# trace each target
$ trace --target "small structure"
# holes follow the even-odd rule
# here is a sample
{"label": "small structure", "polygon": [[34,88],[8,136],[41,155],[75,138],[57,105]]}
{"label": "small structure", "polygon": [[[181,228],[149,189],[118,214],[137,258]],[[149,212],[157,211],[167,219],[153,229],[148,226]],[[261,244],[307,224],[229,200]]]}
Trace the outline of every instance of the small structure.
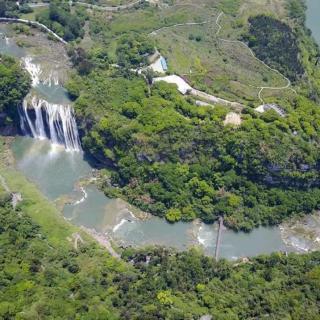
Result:
{"label": "small structure", "polygon": [[180,77],[176,75],[170,75],[168,76],[155,78],[153,82],[164,81],[171,84],[176,84],[178,88],[179,92],[185,95],[187,92],[192,90],[192,88],[185,80]]}
{"label": "small structure", "polygon": [[165,58],[162,56],[161,55],[160,60],[161,64],[164,71],[167,71],[168,69],[167,63]]}
{"label": "small structure", "polygon": [[229,112],[226,116],[225,120],[224,121],[224,125],[228,125],[228,124],[236,126],[240,126],[241,124],[241,118],[239,114],[234,112]]}
{"label": "small structure", "polygon": [[160,73],[165,73],[168,69],[167,63],[164,57],[162,56],[161,56],[153,62],[149,67],[150,68],[155,72]]}
{"label": "small structure", "polygon": [[276,104],[264,104],[259,106],[254,110],[260,113],[263,113],[267,111],[272,109],[273,110],[282,117],[285,117],[286,115],[286,113],[282,107]]}

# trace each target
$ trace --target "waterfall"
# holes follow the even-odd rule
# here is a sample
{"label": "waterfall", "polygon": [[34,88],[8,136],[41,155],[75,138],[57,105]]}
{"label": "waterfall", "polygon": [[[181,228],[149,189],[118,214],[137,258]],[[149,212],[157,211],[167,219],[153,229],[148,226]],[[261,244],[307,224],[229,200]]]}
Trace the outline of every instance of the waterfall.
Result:
{"label": "waterfall", "polygon": [[[27,101],[25,99],[23,102],[22,111],[20,107],[19,110],[21,128],[23,132],[23,134],[27,135],[28,133],[28,129],[26,128],[29,128],[31,133],[33,137],[37,136],[37,134],[33,124],[31,120],[27,111],[28,105]],[[25,118],[24,116],[25,114]]]}
{"label": "waterfall", "polygon": [[43,84],[49,87],[54,86],[52,85],[58,86],[59,84],[59,78],[58,73],[53,71],[53,72],[51,71],[48,77],[48,78],[43,81]]}
{"label": "waterfall", "polygon": [[32,80],[32,86],[35,87],[42,83],[47,86],[50,87],[54,85],[57,86],[59,85],[59,76],[57,71],[51,71],[47,77],[46,79],[42,79],[45,77],[43,70],[42,70],[40,65],[33,62],[33,58],[29,57],[25,57],[21,59],[24,67],[30,75]]}
{"label": "waterfall", "polygon": [[30,135],[35,138],[42,139],[47,139],[51,140],[53,144],[63,144],[68,151],[80,151],[81,147],[76,122],[75,123],[73,108],[68,106],[50,103],[46,100],[40,99],[35,96],[31,99],[31,103],[30,109],[26,98],[19,110],[21,131],[26,135]]}
{"label": "waterfall", "polygon": [[25,68],[28,72],[30,75],[32,79],[32,85],[33,87],[37,86],[40,82],[40,76],[42,72],[40,65],[34,64],[31,57],[24,57],[23,59],[22,57],[23,64]]}

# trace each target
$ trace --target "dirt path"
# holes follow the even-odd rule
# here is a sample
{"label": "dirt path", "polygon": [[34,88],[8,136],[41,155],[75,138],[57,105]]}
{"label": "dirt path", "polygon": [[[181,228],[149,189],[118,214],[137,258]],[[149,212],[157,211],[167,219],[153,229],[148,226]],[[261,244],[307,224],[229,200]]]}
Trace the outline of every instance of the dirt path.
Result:
{"label": "dirt path", "polygon": [[292,85],[290,80],[286,77],[279,71],[278,70],[273,68],[268,65],[263,61],[256,57],[254,53],[250,47],[246,44],[243,42],[239,40],[231,40],[220,38],[218,36],[222,28],[222,27],[219,22],[224,13],[220,11],[220,13],[217,17],[215,22],[218,28],[216,35],[218,38],[218,40],[229,43],[236,43],[240,44],[246,48],[250,53],[252,57],[260,63],[262,64],[270,70],[279,74],[287,83],[286,85],[281,87],[259,86],[250,86],[255,88],[260,89],[258,93],[258,97],[261,102],[264,103],[264,101],[262,97],[262,93],[264,89],[273,90],[284,90],[288,89],[292,91],[296,94],[297,94],[296,90],[290,87],[292,86]]}
{"label": "dirt path", "polygon": [[112,7],[95,5],[86,3],[85,2],[75,1],[70,1],[71,4],[74,3],[78,5],[84,6],[86,7],[95,9],[103,11],[111,11],[109,12],[123,10],[132,8],[132,7],[143,2],[143,0],[139,0],[127,4],[125,5],[116,6]]}
{"label": "dirt path", "polygon": [[0,17],[0,23],[1,21],[6,22],[13,22],[22,23],[36,27],[46,31],[48,33],[55,37],[57,40],[66,45],[68,43],[53,31],[46,26],[36,21],[28,20],[24,19],[12,18],[6,18]]}
{"label": "dirt path", "polygon": [[[69,1],[70,6],[71,5],[74,4],[83,6],[103,11],[115,11],[128,9],[134,7],[135,5],[143,2],[143,0],[138,0],[125,5],[116,6],[112,7],[95,5],[89,3],[78,1]],[[42,2],[40,3],[30,3],[29,6],[33,8],[40,7],[49,6],[50,4],[51,3]]]}
{"label": "dirt path", "polygon": [[223,99],[196,89],[195,89],[188,84],[184,79],[177,75],[169,75],[171,76],[158,77],[153,79],[154,81],[155,82],[160,81],[164,81],[168,83],[176,84],[178,88],[178,91],[184,95],[189,94],[209,102],[216,104],[226,105],[231,107],[235,110],[237,111],[241,111],[244,106],[237,102],[234,102]]}
{"label": "dirt path", "polygon": [[159,32],[166,29],[172,28],[185,26],[189,26],[202,25],[210,23],[210,20],[205,20],[207,21],[199,22],[188,22],[179,24],[175,24],[170,26],[165,26],[155,30],[148,34],[151,35],[156,35],[158,31]]}
{"label": "dirt path", "polygon": [[[248,85],[255,88],[260,90],[258,92],[258,98],[264,105],[264,101],[262,97],[263,90],[288,90],[286,89],[292,90],[296,95],[297,93],[292,87],[291,81],[276,69],[271,67],[261,60],[256,57],[254,53],[244,42],[237,40],[231,40],[220,38],[218,36],[222,28],[219,22],[224,13],[220,12],[215,21],[218,28],[215,34],[218,40],[229,43],[236,43],[241,45],[245,47],[253,58],[270,70],[279,74],[287,83],[285,86],[278,87],[264,86],[258,86]],[[236,108],[241,108],[242,106],[240,103],[232,102],[208,94],[193,88],[192,87],[191,94],[207,100],[211,102],[218,103],[227,104],[232,106]],[[171,28],[187,26],[200,25],[205,25],[213,21],[209,19],[202,22],[195,23],[197,22],[190,22],[172,25],[173,26],[166,26],[153,31],[148,35],[155,35],[163,30]]]}
{"label": "dirt path", "polygon": [[121,259],[121,256],[115,251],[111,245],[110,241],[107,237],[107,236],[97,232],[96,230],[84,227],[85,226],[81,226],[81,229],[91,236],[93,238],[102,246],[107,249],[111,256],[117,259]]}
{"label": "dirt path", "polygon": [[81,242],[83,245],[84,241],[79,233],[75,233],[71,236],[74,238],[74,249],[77,251],[79,247],[78,243]]}

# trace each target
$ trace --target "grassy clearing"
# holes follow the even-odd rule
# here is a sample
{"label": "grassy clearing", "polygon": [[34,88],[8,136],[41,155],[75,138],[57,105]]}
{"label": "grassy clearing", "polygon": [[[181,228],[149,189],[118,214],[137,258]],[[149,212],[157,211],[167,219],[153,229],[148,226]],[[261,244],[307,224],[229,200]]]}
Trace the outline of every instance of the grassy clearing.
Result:
{"label": "grassy clearing", "polygon": [[[135,2],[135,0],[98,0],[94,1],[95,6],[96,5],[107,6],[117,6],[129,4],[133,2]],[[82,2],[85,2],[91,4],[94,2],[92,1],[86,0]]]}
{"label": "grassy clearing", "polygon": [[[218,0],[214,1],[204,0],[197,1],[196,3],[177,0],[171,5],[159,0],[159,7],[151,6],[143,9],[123,11],[116,13],[94,12],[90,24],[90,33],[95,42],[104,42],[108,45],[110,57],[115,60],[115,50],[118,39],[125,33],[140,33],[149,34],[155,30],[157,35],[150,35],[156,42],[158,49],[168,60],[170,71],[184,76],[194,87],[212,94],[218,95],[224,98],[244,102],[259,103],[258,95],[259,87],[281,87],[287,84],[286,80],[280,75],[253,58],[249,50],[239,43],[232,43],[222,42],[218,38],[233,40],[238,40],[246,30],[248,17],[262,11],[271,13],[278,9],[277,14],[283,16],[283,11],[277,2],[272,0],[250,0],[244,4],[240,1]],[[218,37],[216,34],[217,30],[216,19],[221,10],[225,13],[220,20],[222,27]],[[273,91],[269,90],[265,92],[266,97],[273,95],[286,97],[285,91]],[[199,25],[171,27],[177,24],[183,24],[193,22],[198,22],[208,21],[211,23]],[[169,27],[158,31],[157,30],[164,27]],[[101,25],[101,21],[106,22]]]}
{"label": "grassy clearing", "polygon": [[90,34],[93,40],[98,43],[104,42],[108,45],[110,57],[114,57],[116,44],[117,41],[123,34],[136,33],[148,34],[157,29],[167,26],[171,26],[175,24],[190,22],[198,22],[203,21],[209,18],[209,14],[206,8],[197,9],[197,12],[190,16],[190,6],[183,5],[170,7],[161,10],[155,7],[150,7],[143,9],[133,10],[111,14],[107,12],[95,11],[91,14],[90,25]]}
{"label": "grassy clearing", "polygon": [[215,23],[205,24],[207,25],[195,26],[184,26],[159,31],[155,37],[159,49],[167,58],[171,71],[180,74],[185,75],[192,85],[199,89],[231,99],[257,100],[258,91],[257,87],[262,86],[285,86],[286,82],[281,75],[271,70],[258,61],[253,58],[249,50],[239,43],[229,43],[220,41],[215,35],[217,30]]}
{"label": "grassy clearing", "polygon": [[[12,192],[19,192],[22,194],[23,200],[20,205],[25,213],[31,216],[32,219],[41,226],[51,244],[56,246],[61,245],[71,246],[71,243],[66,239],[69,237],[75,232],[79,231],[78,228],[65,221],[61,214],[53,204],[47,199],[43,195],[34,184],[27,180],[25,176],[13,167],[14,160],[6,142],[4,138],[0,137],[0,174],[5,180],[8,186]],[[91,241],[84,233],[83,237]],[[5,191],[1,186],[0,193]]]}
{"label": "grassy clearing", "polygon": [[[144,33],[148,33],[165,26],[169,26],[180,23],[193,22],[199,22],[207,19],[211,13],[204,8],[198,8],[190,17],[190,6],[186,5],[182,6],[172,6],[161,10],[155,7],[148,7],[144,9],[134,10],[116,13],[112,14],[98,11],[94,11],[94,18],[98,19],[101,29],[107,29],[109,38],[113,38],[125,33],[135,32]],[[101,26],[102,21],[106,22]]]}
{"label": "grassy clearing", "polygon": [[22,194],[23,200],[21,204],[22,209],[36,222],[42,227],[51,243],[55,245],[58,245],[62,243],[65,245],[69,245],[67,238],[71,236],[72,233],[77,231],[77,228],[66,222],[59,211],[44,197],[34,184],[30,182],[19,172],[16,169],[1,165],[0,168],[0,173],[5,179],[9,187],[12,191],[18,191]]}
{"label": "grassy clearing", "polygon": [[43,6],[45,7],[37,7],[33,8],[33,12],[25,14],[22,14],[21,17],[23,19],[32,20],[36,20],[36,15],[41,13],[46,10],[47,10],[47,7]]}

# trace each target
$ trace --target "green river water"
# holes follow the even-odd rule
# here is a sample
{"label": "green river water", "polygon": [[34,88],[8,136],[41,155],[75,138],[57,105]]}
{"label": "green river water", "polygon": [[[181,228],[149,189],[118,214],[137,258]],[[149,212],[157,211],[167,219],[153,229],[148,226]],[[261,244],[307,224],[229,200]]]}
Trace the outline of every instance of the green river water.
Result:
{"label": "green river water", "polygon": [[320,45],[320,1],[318,0],[308,0],[306,1],[307,5],[307,9],[308,7],[306,14],[307,19],[306,22],[307,27],[311,30],[314,38],[319,45]]}
{"label": "green river water", "polygon": [[[80,190],[78,183],[80,179],[92,177],[92,169],[82,152],[68,152],[61,146],[54,146],[47,140],[40,140],[20,136],[15,139],[12,148],[16,161],[17,168],[21,171],[40,188],[44,195],[53,201],[66,196],[71,199],[71,203],[64,206],[63,214],[67,220],[77,225],[92,228],[102,234],[106,233],[121,244],[139,246],[154,244],[174,247],[180,250],[186,249],[191,246],[200,246],[209,256],[214,254],[217,229],[217,225],[208,225],[198,222],[169,224],[164,220],[152,216],[144,220],[140,220],[134,216],[130,206],[117,199],[109,199],[93,185],[89,185]],[[234,259],[246,256],[251,256],[270,253],[276,251],[288,250],[281,237],[280,229],[276,227],[270,228],[260,227],[249,234],[241,233],[236,233],[229,230],[223,230],[220,255],[228,259]],[[64,89],[60,86],[49,87],[41,84],[33,89],[40,95],[45,97],[49,102],[65,104],[69,102]],[[16,46],[12,39],[6,39],[7,27],[3,23],[0,27],[0,52],[5,53],[21,58],[29,54],[24,50]],[[309,9],[310,19],[308,19],[308,26],[316,25],[320,31],[319,24],[314,16],[314,9]],[[314,8],[319,8],[320,1],[307,0],[313,2]],[[319,31],[316,36],[320,36]]]}

